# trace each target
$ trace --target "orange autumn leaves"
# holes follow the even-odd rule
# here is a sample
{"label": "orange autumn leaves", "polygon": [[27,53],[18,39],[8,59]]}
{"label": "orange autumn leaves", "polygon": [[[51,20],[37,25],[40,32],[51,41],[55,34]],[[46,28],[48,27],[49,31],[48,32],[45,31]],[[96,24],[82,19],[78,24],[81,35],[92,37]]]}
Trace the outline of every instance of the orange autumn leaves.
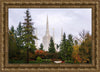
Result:
{"label": "orange autumn leaves", "polygon": [[36,50],[35,53],[36,55],[40,55],[46,53],[42,50]]}
{"label": "orange autumn leaves", "polygon": [[78,62],[81,63],[81,59],[82,60],[78,54],[79,50],[79,45],[74,45],[73,47],[73,51],[72,56],[74,59],[74,63]]}
{"label": "orange autumn leaves", "polygon": [[45,54],[45,51],[41,50],[35,50],[35,54],[34,54],[30,52],[29,53],[30,58],[33,58],[31,59],[37,58],[35,57],[39,55],[42,59],[42,56],[40,56]]}

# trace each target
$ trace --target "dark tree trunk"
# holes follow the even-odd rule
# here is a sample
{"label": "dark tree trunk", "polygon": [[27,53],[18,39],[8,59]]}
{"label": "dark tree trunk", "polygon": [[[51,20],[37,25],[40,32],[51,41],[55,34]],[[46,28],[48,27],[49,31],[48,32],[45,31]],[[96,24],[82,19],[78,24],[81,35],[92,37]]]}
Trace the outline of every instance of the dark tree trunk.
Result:
{"label": "dark tree trunk", "polygon": [[29,50],[27,46],[27,63],[29,63]]}

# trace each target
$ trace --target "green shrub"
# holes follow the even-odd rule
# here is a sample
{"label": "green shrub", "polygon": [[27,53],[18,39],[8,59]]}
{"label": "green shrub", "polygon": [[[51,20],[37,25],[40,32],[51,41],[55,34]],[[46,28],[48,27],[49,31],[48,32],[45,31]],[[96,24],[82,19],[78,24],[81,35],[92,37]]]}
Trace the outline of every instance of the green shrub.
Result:
{"label": "green shrub", "polygon": [[42,59],[42,63],[53,63],[51,59]]}
{"label": "green shrub", "polygon": [[69,63],[73,64],[74,62],[70,60],[65,60],[65,63]]}
{"label": "green shrub", "polygon": [[17,63],[19,64],[22,63],[22,64],[26,62],[23,60],[17,60],[11,59],[13,60],[9,60],[9,64],[10,62],[11,64],[14,63],[18,64]]}
{"label": "green shrub", "polygon": [[42,61],[38,62],[40,61],[29,61],[29,63],[33,64],[37,64],[42,63]]}
{"label": "green shrub", "polygon": [[38,56],[36,59],[36,61],[41,62],[42,60],[42,58]]}
{"label": "green shrub", "polygon": [[58,59],[58,54],[56,53],[47,53],[45,56],[46,59],[54,59],[54,58]]}
{"label": "green shrub", "polygon": [[[30,61],[29,62],[29,63],[36,64],[41,64],[39,63],[43,64],[54,63],[50,60],[52,59],[41,59],[42,60]],[[40,58],[39,56],[38,59],[40,59]]]}
{"label": "green shrub", "polygon": [[51,62],[51,59],[42,59],[43,62]]}
{"label": "green shrub", "polygon": [[78,60],[77,62],[76,60],[76,64],[79,64]]}

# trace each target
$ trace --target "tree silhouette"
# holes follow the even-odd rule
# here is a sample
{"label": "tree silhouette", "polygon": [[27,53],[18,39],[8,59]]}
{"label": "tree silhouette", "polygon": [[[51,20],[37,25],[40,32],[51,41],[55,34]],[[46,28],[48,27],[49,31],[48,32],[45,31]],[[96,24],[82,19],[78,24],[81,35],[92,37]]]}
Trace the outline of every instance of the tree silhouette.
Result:
{"label": "tree silhouette", "polygon": [[26,10],[26,13],[25,11],[26,16],[24,20],[25,20],[25,21],[22,26],[23,27],[22,30],[22,37],[23,43],[25,47],[26,49],[27,47],[27,63],[29,63],[29,47],[34,53],[35,48],[36,49],[35,45],[35,41],[36,37],[34,34],[35,27],[34,29],[33,24],[31,21],[32,21],[29,11],[30,10]]}
{"label": "tree silhouette", "polygon": [[51,36],[49,47],[49,53],[55,53],[55,48],[53,40],[53,38]]}
{"label": "tree silhouette", "polygon": [[41,42],[39,50],[43,50],[43,44]]}

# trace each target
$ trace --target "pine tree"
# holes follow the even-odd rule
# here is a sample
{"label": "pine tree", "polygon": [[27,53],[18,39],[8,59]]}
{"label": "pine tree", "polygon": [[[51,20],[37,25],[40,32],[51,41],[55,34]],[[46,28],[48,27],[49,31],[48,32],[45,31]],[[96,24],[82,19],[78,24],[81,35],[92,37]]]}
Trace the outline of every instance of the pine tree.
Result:
{"label": "pine tree", "polygon": [[66,34],[64,32],[63,38],[60,45],[60,53],[59,51],[60,54],[59,55],[61,56],[62,60],[66,60],[67,54],[67,49],[66,38]]}
{"label": "pine tree", "polygon": [[67,60],[72,60],[72,58],[73,46],[74,45],[72,35],[70,34],[69,33],[68,38],[66,42],[67,46]]}
{"label": "pine tree", "polygon": [[66,39],[66,34],[64,33],[62,41],[60,45],[60,52],[59,52],[62,59],[63,60],[72,60],[72,56],[73,46],[73,42],[72,35],[68,35],[68,39]]}
{"label": "pine tree", "polygon": [[17,36],[20,37],[22,36],[22,29],[21,22],[19,22],[19,24],[17,28]]}
{"label": "pine tree", "polygon": [[74,45],[77,45],[78,43],[78,41],[76,39]]}
{"label": "pine tree", "polygon": [[51,36],[49,47],[49,53],[55,53],[55,48],[53,38]]}
{"label": "pine tree", "polygon": [[12,26],[10,31],[13,33],[15,32],[14,27],[15,26]]}
{"label": "pine tree", "polygon": [[16,56],[17,45],[16,45],[15,32],[13,25],[9,31],[8,36],[9,34],[9,59],[11,59]]}
{"label": "pine tree", "polygon": [[39,50],[43,50],[43,44],[41,42]]}
{"label": "pine tree", "polygon": [[27,47],[27,63],[29,63],[29,49],[30,47],[31,51],[35,52],[33,51],[36,50],[35,43],[36,36],[34,35],[34,31],[35,29],[32,25],[34,24],[30,21],[32,21],[29,11],[30,10],[26,10],[25,15],[26,13],[26,16],[24,20],[25,20],[25,21],[22,26],[23,27],[22,31],[22,35],[23,43],[25,47],[26,49]]}
{"label": "pine tree", "polygon": [[10,32],[11,30],[11,32],[14,36],[15,39],[16,37],[16,29],[15,31],[14,26],[11,26]]}
{"label": "pine tree", "polygon": [[16,41],[19,52],[18,50],[18,54],[22,48],[23,50],[24,46],[22,40],[22,28],[21,23],[20,21],[16,31]]}

